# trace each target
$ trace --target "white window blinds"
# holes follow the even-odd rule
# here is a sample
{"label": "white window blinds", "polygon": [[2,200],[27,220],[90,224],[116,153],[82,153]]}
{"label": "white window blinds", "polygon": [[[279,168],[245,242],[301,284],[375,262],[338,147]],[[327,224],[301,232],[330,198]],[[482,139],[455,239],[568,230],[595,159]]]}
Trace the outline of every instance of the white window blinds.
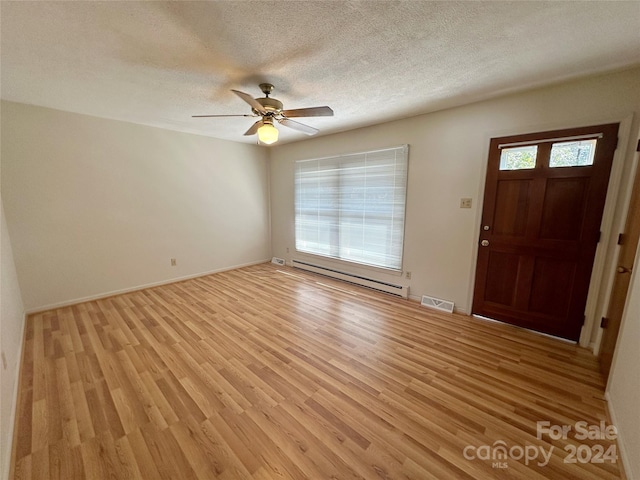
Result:
{"label": "white window blinds", "polygon": [[295,220],[296,250],[374,266],[398,270],[402,270],[402,257],[408,163],[408,145],[382,150],[312,160],[296,161],[295,184]]}

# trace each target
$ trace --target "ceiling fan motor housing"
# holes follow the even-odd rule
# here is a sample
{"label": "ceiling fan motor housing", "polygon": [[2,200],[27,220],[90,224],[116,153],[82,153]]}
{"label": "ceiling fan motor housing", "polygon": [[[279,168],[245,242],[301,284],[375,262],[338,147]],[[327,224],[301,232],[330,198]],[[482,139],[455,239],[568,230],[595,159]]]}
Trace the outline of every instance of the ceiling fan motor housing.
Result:
{"label": "ceiling fan motor housing", "polygon": [[[265,98],[256,98],[255,100],[263,106],[265,110],[269,113],[277,114],[281,112],[283,108],[283,104],[279,100],[272,98],[267,97]],[[261,114],[254,109],[252,109],[254,114],[260,115]]]}

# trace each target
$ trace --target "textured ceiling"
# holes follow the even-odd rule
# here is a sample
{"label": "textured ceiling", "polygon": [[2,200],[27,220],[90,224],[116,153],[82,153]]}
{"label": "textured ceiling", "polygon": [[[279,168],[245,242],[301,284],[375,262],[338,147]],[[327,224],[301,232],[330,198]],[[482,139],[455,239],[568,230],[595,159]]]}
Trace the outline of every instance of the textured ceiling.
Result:
{"label": "textured ceiling", "polygon": [[[3,99],[249,143],[257,140],[242,135],[255,120],[250,118],[191,119],[192,114],[249,114],[249,106],[229,91],[233,88],[261,97],[257,84],[265,80],[275,85],[274,95],[289,109],[329,104],[335,112],[335,117],[299,119],[326,134],[423,113],[580,76],[640,64],[640,2],[544,2],[368,1],[87,2],[1,1],[1,93]],[[303,134],[281,127],[281,143],[306,138]]]}

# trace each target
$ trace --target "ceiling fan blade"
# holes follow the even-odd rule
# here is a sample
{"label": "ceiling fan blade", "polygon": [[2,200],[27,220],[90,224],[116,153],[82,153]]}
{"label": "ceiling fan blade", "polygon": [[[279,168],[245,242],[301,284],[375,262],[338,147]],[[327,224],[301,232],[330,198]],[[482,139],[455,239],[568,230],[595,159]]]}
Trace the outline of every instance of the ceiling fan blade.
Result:
{"label": "ceiling fan blade", "polygon": [[231,91],[237,95],[247,103],[255,110],[264,116],[267,112],[263,106],[258,102],[250,95],[246,93],[232,89]]}
{"label": "ceiling fan blade", "polygon": [[313,127],[291,120],[287,118],[277,120],[280,124],[293,129],[304,133],[308,135],[314,135],[320,131]]}
{"label": "ceiling fan blade", "polygon": [[321,106],[322,107],[299,108],[301,109],[286,110],[282,111],[282,115],[286,117],[305,117],[328,116],[333,116],[334,114],[333,110],[327,106]]}
{"label": "ceiling fan blade", "polygon": [[219,115],[192,115],[192,118],[198,118],[217,117],[256,117],[256,115],[251,115],[247,114],[243,115],[244,114],[234,115],[229,115],[221,114]]}
{"label": "ceiling fan blade", "polygon": [[265,123],[261,120],[260,120],[256,122],[243,134],[246,136],[248,136],[256,134],[258,129]]}

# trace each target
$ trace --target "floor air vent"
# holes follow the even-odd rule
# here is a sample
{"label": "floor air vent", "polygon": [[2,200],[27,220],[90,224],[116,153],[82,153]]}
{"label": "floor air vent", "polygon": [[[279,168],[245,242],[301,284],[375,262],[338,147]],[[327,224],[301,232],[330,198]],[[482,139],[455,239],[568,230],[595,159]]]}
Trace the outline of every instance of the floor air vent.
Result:
{"label": "floor air vent", "polygon": [[452,313],[454,308],[454,303],[450,301],[435,298],[430,296],[422,295],[421,305],[427,307],[450,313]]}

